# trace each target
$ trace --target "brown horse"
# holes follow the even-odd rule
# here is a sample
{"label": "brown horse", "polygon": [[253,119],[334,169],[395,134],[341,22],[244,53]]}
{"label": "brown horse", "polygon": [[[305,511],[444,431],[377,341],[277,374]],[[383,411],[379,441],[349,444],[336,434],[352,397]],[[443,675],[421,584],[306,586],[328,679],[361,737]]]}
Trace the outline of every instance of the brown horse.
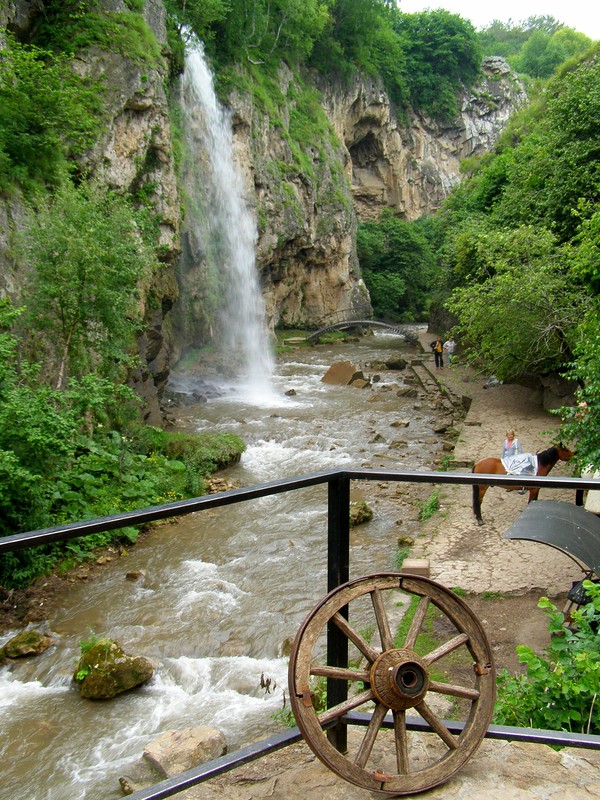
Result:
{"label": "brown horse", "polygon": [[[537,462],[536,476],[546,476],[559,460],[568,461],[573,458],[574,453],[562,445],[558,444],[536,454]],[[491,457],[482,460],[475,465],[472,472],[480,474],[501,475],[507,474],[500,458]],[[479,525],[483,523],[481,512],[481,504],[488,487],[487,485],[476,485],[472,486],[473,510]],[[539,493],[539,487],[530,487],[529,492],[529,502],[536,500]],[[516,490],[519,485],[507,487],[507,491]]]}

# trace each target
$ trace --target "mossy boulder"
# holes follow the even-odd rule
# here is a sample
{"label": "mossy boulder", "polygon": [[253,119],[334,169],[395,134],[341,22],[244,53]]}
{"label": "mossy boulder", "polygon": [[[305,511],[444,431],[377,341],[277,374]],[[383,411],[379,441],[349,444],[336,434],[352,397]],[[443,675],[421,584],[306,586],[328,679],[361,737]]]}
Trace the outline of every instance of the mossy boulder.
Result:
{"label": "mossy boulder", "polygon": [[42,633],[36,630],[31,629],[22,631],[7,642],[4,646],[0,648],[0,663],[5,660],[40,654],[50,647],[53,641],[51,635],[47,633]]}
{"label": "mossy boulder", "polygon": [[350,528],[367,522],[371,520],[373,516],[373,511],[364,500],[359,502],[352,502],[350,505]]}
{"label": "mossy boulder", "polygon": [[154,669],[150,661],[143,657],[126,654],[118,644],[107,638],[95,639],[89,646],[82,645],[82,653],[72,679],[77,683],[81,696],[88,699],[110,699],[146,682],[152,677]]}

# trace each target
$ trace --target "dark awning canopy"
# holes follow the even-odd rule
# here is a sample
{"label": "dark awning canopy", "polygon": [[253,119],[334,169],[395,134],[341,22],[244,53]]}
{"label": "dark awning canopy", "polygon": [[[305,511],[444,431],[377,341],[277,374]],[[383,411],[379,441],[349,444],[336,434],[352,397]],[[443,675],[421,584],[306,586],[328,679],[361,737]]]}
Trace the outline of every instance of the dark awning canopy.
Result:
{"label": "dark awning canopy", "polygon": [[600,578],[600,518],[582,507],[564,502],[543,500],[529,503],[511,527],[504,533],[504,538],[528,540],[542,543],[558,549],[568,555],[587,571],[595,572]]}

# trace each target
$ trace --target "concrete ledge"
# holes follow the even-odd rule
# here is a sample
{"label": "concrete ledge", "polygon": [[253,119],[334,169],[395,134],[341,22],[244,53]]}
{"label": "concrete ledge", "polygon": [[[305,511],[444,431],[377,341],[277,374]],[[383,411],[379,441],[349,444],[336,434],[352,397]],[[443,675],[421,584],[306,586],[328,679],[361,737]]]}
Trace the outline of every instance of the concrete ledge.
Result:
{"label": "concrete ledge", "polygon": [[407,574],[425,577],[430,577],[430,564],[428,559],[405,559],[402,565],[401,572]]}

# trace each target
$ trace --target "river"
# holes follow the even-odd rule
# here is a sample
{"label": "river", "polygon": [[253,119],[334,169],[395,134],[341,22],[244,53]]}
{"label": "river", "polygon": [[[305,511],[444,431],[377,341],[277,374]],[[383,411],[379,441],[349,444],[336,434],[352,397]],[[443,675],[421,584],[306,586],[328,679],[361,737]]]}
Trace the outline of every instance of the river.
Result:
{"label": "river", "polygon": [[[230,751],[278,730],[271,714],[281,708],[287,687],[286,647],[307,612],[326,592],[327,492],[323,485],[192,515],[159,526],[151,535],[115,561],[92,583],[76,583],[48,624],[56,640],[46,654],[0,668],[1,757],[3,766],[0,800],[110,800],[121,796],[118,779],[141,754],[146,743],[168,729],[210,724],[224,731]],[[339,467],[363,467],[418,470],[428,469],[439,446],[432,429],[433,410],[426,402],[398,397],[390,384],[402,382],[401,373],[381,372],[381,381],[369,389],[333,386],[320,380],[333,362],[347,359],[360,366],[380,362],[393,355],[413,353],[400,337],[378,334],[349,344],[302,348],[278,358],[273,379],[274,391],[265,404],[247,402],[236,394],[178,410],[178,426],[183,430],[232,432],[242,436],[248,446],[239,464],[227,471],[226,478],[243,486]],[[79,652],[79,642],[92,632],[116,639],[127,652],[144,655],[157,665],[149,684],[111,701],[94,702],[81,699],[71,679]],[[395,569],[396,539],[411,523],[396,524],[403,511],[393,492],[378,492],[376,483],[352,487],[352,500],[365,499],[374,510],[374,520],[351,531],[351,577]],[[187,376],[174,376],[174,388],[187,389],[194,384]],[[143,573],[138,581],[126,580],[127,571]],[[268,691],[261,687],[261,676],[272,679]],[[372,377],[377,370],[366,365],[364,372]]]}

